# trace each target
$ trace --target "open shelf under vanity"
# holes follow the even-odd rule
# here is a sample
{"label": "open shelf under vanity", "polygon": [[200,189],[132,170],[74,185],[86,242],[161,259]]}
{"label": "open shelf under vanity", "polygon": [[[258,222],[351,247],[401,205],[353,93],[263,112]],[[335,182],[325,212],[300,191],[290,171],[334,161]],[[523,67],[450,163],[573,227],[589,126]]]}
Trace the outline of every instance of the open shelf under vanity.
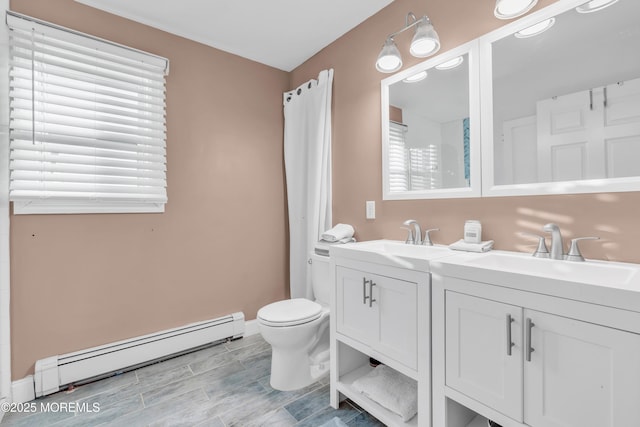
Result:
{"label": "open shelf under vanity", "polygon": [[362,408],[377,419],[389,426],[405,426],[418,427],[418,414],[405,422],[396,414],[388,410],[359,392],[352,386],[353,382],[375,369],[367,363],[345,374],[340,376],[336,386],[339,391]]}
{"label": "open shelf under vanity", "polygon": [[477,415],[469,424],[468,423],[466,427],[487,427],[488,425],[488,420],[482,416],[481,415]]}

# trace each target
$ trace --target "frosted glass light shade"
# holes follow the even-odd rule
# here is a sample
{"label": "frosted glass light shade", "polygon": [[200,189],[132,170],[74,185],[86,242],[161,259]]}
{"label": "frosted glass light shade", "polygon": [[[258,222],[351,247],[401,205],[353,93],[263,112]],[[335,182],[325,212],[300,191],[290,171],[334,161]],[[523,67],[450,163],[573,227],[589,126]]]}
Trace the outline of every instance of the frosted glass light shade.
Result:
{"label": "frosted glass light shade", "polygon": [[502,19],[511,19],[520,16],[524,14],[530,10],[537,4],[537,0],[497,0],[496,5],[494,10],[494,14],[497,18]]}
{"label": "frosted glass light shade", "polygon": [[577,7],[576,6],[576,11],[580,13],[589,13],[599,11],[614,4],[619,0],[593,0]]}
{"label": "frosted glass light shade", "polygon": [[391,73],[396,71],[401,68],[403,63],[401,58],[400,53],[392,38],[388,38],[385,43],[379,55],[376,62],[376,69],[381,72],[386,73]]}
{"label": "frosted glass light shade", "polygon": [[526,38],[535,36],[540,34],[552,27],[555,22],[555,18],[553,17],[546,20],[540,22],[515,33],[514,36],[518,38]]}
{"label": "frosted glass light shade", "polygon": [[404,79],[403,78],[403,82],[408,83],[413,83],[418,82],[425,79],[427,76],[427,71],[422,71],[417,73]]}
{"label": "frosted glass light shade", "polygon": [[426,57],[435,54],[440,48],[440,44],[439,37],[429,20],[427,18],[425,21],[417,25],[415,33],[410,46],[410,53],[415,57]]}
{"label": "frosted glass light shade", "polygon": [[436,66],[435,67],[436,69],[441,70],[449,70],[455,68],[461,64],[463,63],[464,59],[461,55],[457,57],[452,59]]}

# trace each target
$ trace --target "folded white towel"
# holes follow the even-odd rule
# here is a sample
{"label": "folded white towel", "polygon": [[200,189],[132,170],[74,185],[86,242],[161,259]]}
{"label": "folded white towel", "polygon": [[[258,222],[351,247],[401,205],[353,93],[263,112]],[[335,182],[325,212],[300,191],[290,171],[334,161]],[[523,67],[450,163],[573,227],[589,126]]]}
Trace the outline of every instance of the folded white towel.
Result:
{"label": "folded white towel", "polygon": [[354,229],[351,225],[345,224],[337,224],[331,229],[326,231],[321,235],[321,239],[330,242],[335,242],[344,239],[348,238],[352,238],[354,234]]}
{"label": "folded white towel", "polygon": [[492,249],[494,242],[493,240],[485,241],[478,243],[470,243],[466,242],[462,239],[450,245],[449,244],[449,248],[455,250],[473,252],[486,252]]}
{"label": "folded white towel", "polygon": [[381,364],[365,375],[354,381],[352,385],[353,388],[392,412],[399,415],[405,423],[417,414],[417,382],[410,378],[392,369],[385,365]]}

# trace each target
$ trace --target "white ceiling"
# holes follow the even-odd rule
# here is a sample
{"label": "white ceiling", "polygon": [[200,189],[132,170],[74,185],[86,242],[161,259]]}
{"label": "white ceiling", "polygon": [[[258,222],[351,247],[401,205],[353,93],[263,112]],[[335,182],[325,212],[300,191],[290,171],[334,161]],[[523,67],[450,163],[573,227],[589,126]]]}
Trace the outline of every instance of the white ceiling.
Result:
{"label": "white ceiling", "polygon": [[285,71],[291,71],[316,53],[393,1],[391,0],[216,0],[75,0],[81,3],[229,52]]}

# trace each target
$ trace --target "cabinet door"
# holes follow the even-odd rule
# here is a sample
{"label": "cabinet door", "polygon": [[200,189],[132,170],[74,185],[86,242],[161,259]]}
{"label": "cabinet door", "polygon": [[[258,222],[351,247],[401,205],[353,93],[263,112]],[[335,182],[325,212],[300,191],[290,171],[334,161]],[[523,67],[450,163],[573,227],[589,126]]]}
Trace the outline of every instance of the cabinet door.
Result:
{"label": "cabinet door", "polygon": [[[417,283],[381,276],[370,276],[375,284],[373,291],[374,302],[372,306],[378,310],[379,321],[376,350],[392,358],[413,369],[417,369]],[[423,310],[431,310],[427,305]]]}
{"label": "cabinet door", "polygon": [[417,284],[394,278],[369,273],[342,267],[337,268],[337,331],[370,347],[378,353],[383,354],[413,369],[417,369]]}
{"label": "cabinet door", "polygon": [[525,309],[524,316],[533,322],[531,329],[531,346],[534,350],[529,361],[524,362],[525,423],[533,427],[613,427],[640,426],[640,335],[566,318]]}
{"label": "cabinet door", "polygon": [[448,291],[446,295],[446,324],[445,328],[446,364],[446,385],[518,421],[523,420],[522,395],[522,342],[521,338],[522,324],[522,308]]}
{"label": "cabinet door", "polygon": [[377,338],[378,330],[377,312],[369,306],[369,301],[364,299],[370,293],[369,284],[364,280],[371,280],[365,272],[342,267],[337,267],[337,297],[336,301],[337,311],[337,331],[340,333],[365,344],[370,345],[374,343]]}

